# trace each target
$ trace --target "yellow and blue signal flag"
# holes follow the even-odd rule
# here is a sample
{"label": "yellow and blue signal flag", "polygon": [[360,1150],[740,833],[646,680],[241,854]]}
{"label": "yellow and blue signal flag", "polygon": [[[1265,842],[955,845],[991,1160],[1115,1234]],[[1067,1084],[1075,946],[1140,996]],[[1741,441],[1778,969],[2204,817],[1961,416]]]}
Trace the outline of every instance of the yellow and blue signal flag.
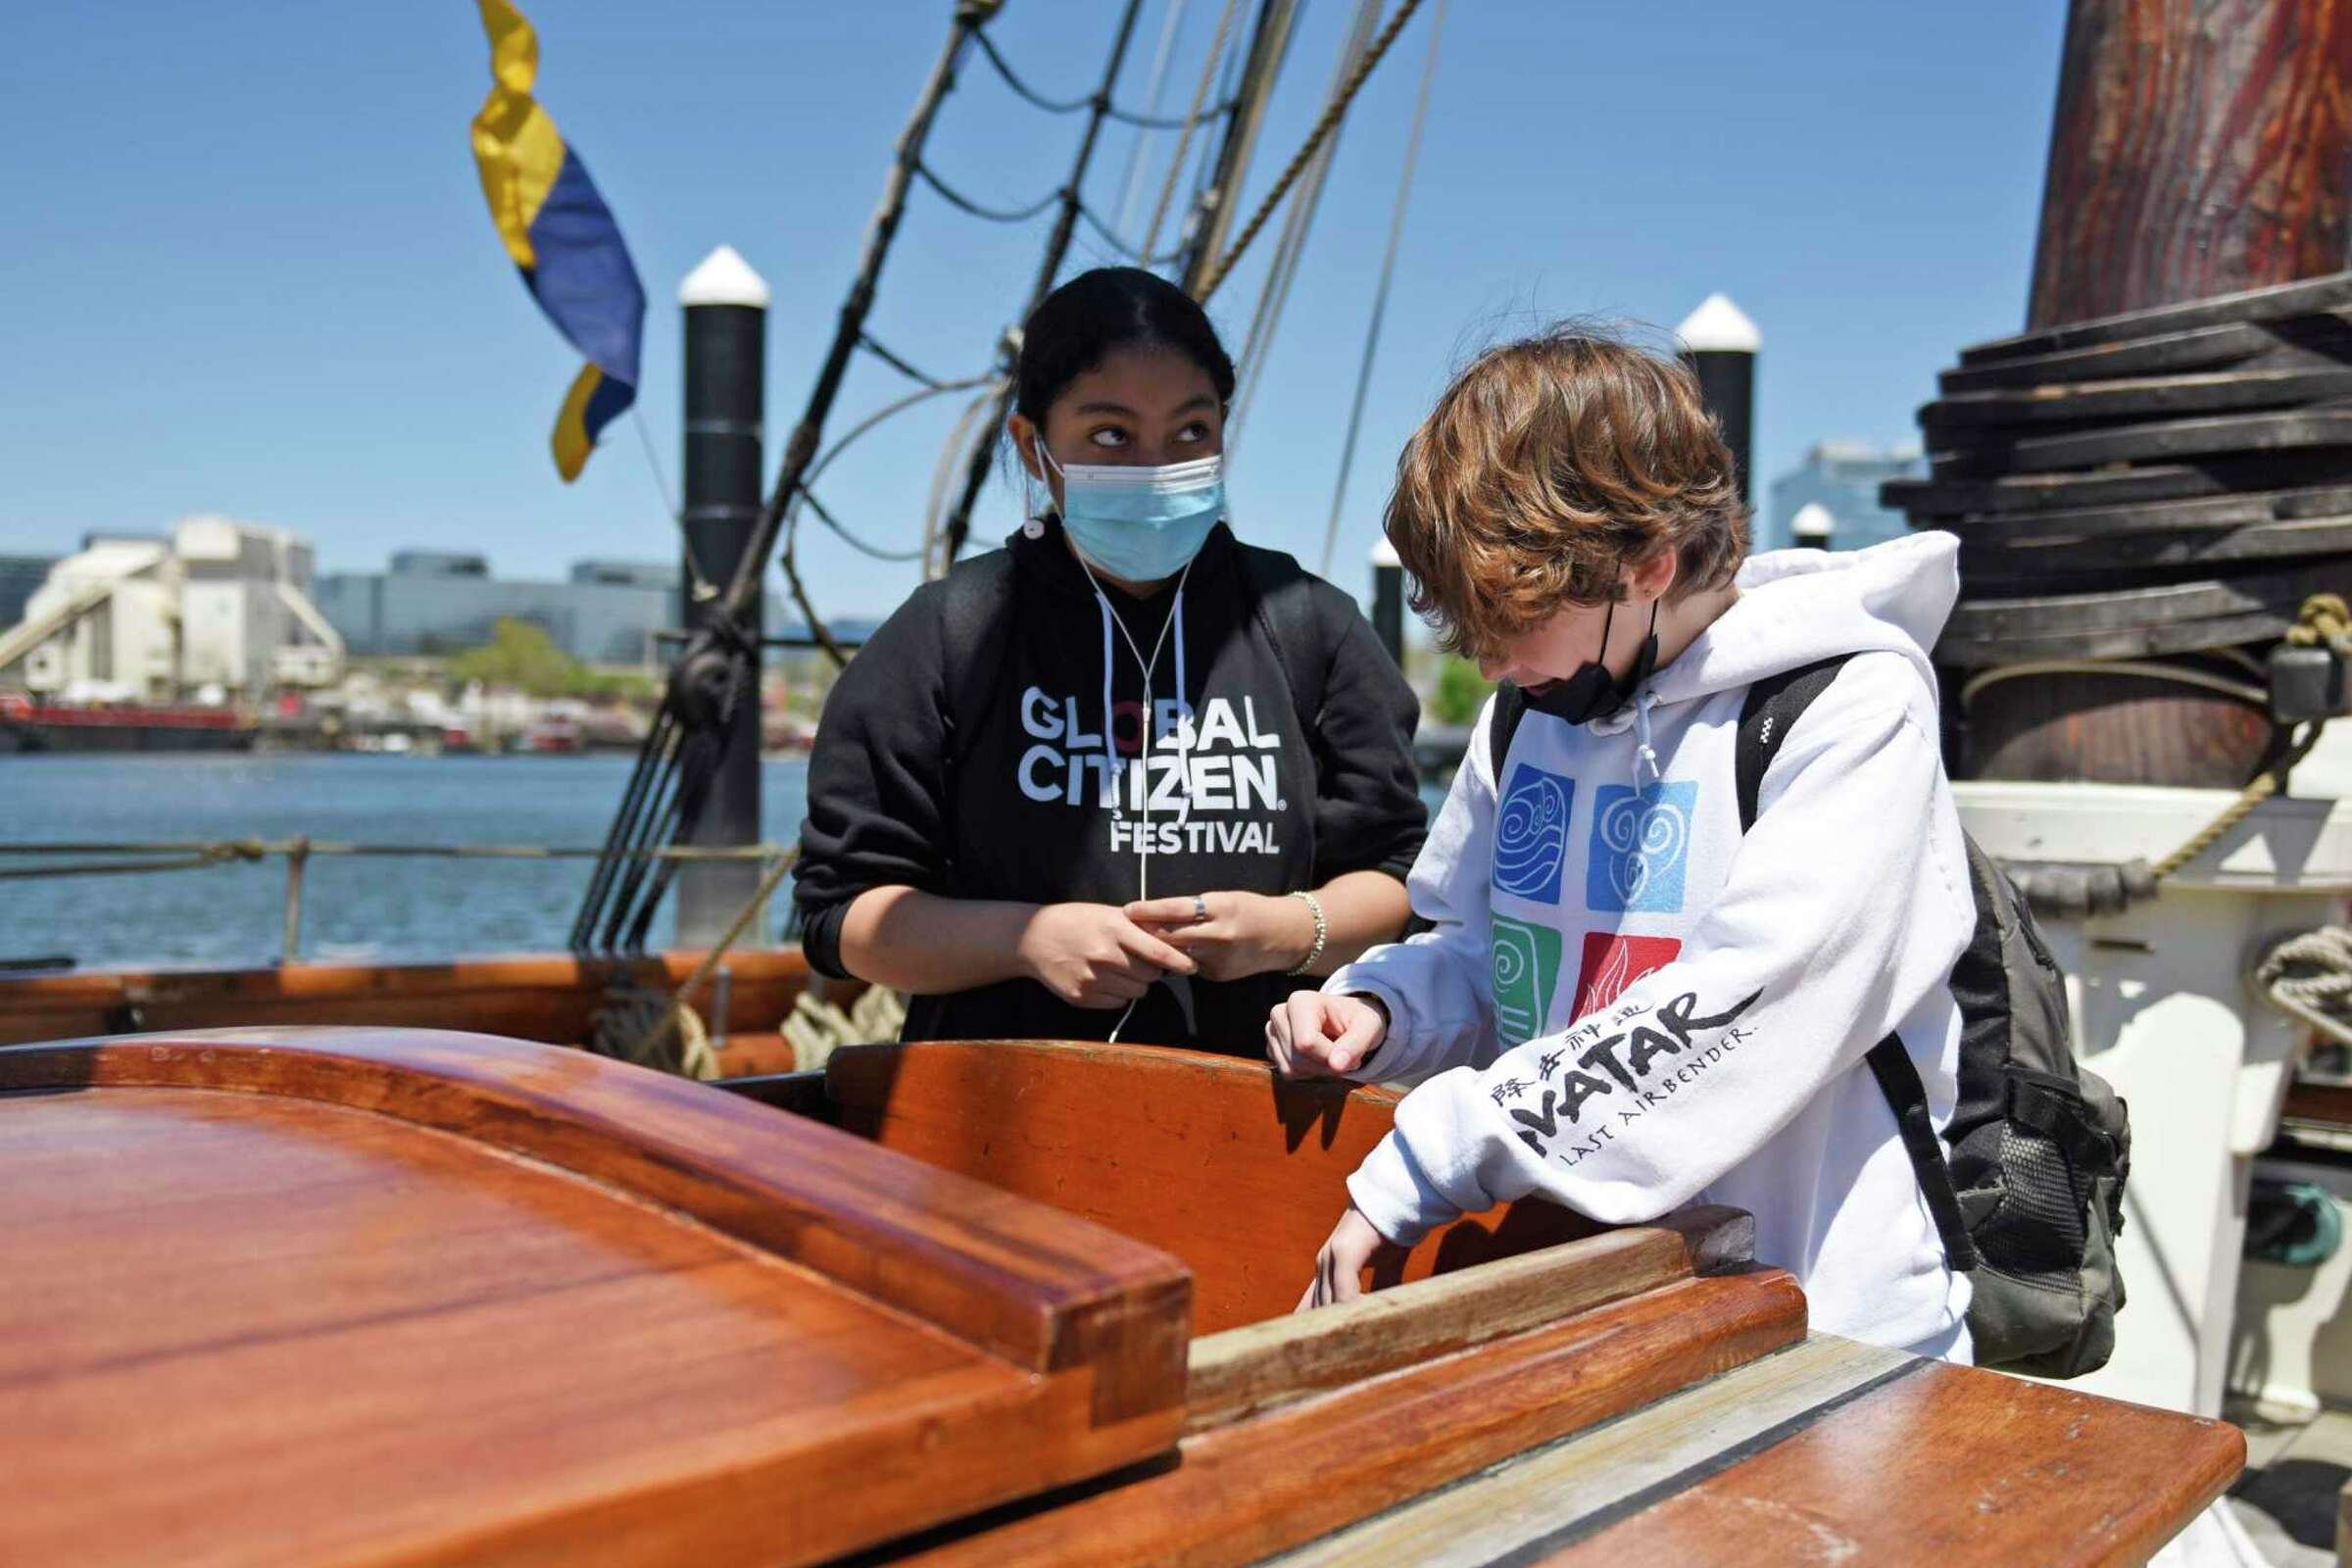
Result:
{"label": "yellow and blue signal flag", "polygon": [[509,0],[477,0],[492,51],[493,88],[472,122],[472,146],[494,222],[526,286],[553,323],[588,361],[565,397],[551,440],[558,470],[567,483],[579,474],[603,428],[634,403],[646,297],[618,226],[575,152],[566,145],[550,116],[532,95],[539,56],[535,29]]}

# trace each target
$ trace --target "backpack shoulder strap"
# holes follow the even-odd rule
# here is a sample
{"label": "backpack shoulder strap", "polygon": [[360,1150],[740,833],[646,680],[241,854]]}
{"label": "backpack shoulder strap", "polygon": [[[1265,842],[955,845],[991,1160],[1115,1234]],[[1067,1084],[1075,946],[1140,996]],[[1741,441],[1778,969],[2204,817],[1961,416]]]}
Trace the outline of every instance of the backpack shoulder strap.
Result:
{"label": "backpack shoulder strap", "polygon": [[1967,1226],[1948,1160],[1934,1127],[1923,1081],[1907,1050],[1896,1035],[1890,1034],[1870,1050],[1866,1059],[1894,1118],[1900,1138],[1944,1249],[1949,1266],[1956,1272],[1969,1272],[1977,1266],[1980,1256]]}
{"label": "backpack shoulder strap", "polygon": [[[1934,1127],[1923,1080],[1899,1037],[1890,1034],[1872,1048],[1865,1058],[1886,1102],[1952,1269],[1965,1273],[1977,1266],[1978,1252],[1967,1227],[1950,1168]],[[1742,707],[1735,749],[1736,794],[1742,832],[1752,829],[1758,814],[1761,780],[1793,724],[1834,679],[1850,656],[1838,656],[1770,675],[1752,684]]]}
{"label": "backpack shoulder strap", "polygon": [[1323,706],[1326,673],[1330,660],[1314,599],[1314,579],[1287,553],[1244,546],[1241,551],[1242,569],[1251,589],[1257,614],[1268,635],[1289,684],[1300,733],[1312,746]]}
{"label": "backpack shoulder strap", "polygon": [[967,739],[983,721],[987,706],[1003,673],[1012,618],[1013,562],[1009,551],[994,551],[956,564],[941,582],[941,643],[947,695],[948,763],[951,775],[965,753]]}
{"label": "backpack shoulder strap", "polygon": [[1489,733],[1489,754],[1492,773],[1498,799],[1504,787],[1503,773],[1510,747],[1527,710],[1525,693],[1514,682],[1502,681],[1494,688]]}
{"label": "backpack shoulder strap", "polygon": [[1850,655],[1842,655],[1770,674],[1749,686],[1739,722],[1735,754],[1735,781],[1740,822],[1743,834],[1755,825],[1762,779],[1785,737],[1813,701],[1830,685]]}

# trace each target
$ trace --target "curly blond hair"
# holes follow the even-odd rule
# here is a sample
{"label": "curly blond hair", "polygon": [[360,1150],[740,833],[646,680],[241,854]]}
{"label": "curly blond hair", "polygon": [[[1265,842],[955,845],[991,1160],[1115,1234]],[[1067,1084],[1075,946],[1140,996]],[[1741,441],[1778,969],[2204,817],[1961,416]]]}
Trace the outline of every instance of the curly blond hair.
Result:
{"label": "curly blond hair", "polygon": [[1748,551],[1747,515],[1730,453],[1690,370],[1678,361],[1638,346],[1621,326],[1571,320],[1483,353],[1456,377],[1399,455],[1396,483],[1386,510],[1385,531],[1413,580],[1412,607],[1436,625],[1443,648],[1473,658],[1490,658],[1563,608],[1622,597],[1625,572],[1670,549],[1678,558],[1672,599],[1729,583]]}

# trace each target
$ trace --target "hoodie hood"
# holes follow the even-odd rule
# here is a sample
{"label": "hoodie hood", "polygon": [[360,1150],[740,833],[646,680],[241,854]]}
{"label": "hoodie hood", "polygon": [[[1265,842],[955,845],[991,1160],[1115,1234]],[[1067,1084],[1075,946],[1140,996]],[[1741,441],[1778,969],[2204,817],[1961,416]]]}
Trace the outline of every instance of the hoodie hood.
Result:
{"label": "hoodie hood", "polygon": [[1616,713],[1591,724],[1595,734],[1620,734],[1647,709],[1677,704],[1750,685],[1763,677],[1841,655],[1887,651],[1908,658],[1934,690],[1935,678],[1930,654],[1958,597],[1957,537],[1945,532],[1924,532],[1853,552],[1780,550],[1750,557],[1736,577],[1739,599]]}

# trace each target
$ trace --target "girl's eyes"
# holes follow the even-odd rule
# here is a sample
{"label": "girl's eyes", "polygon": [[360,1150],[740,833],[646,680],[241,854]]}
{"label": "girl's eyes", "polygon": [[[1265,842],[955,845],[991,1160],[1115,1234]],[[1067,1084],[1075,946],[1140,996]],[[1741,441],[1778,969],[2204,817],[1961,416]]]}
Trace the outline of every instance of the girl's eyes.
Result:
{"label": "girl's eyes", "polygon": [[[1120,426],[1101,426],[1089,432],[1087,439],[1091,445],[1101,449],[1113,450],[1131,446],[1133,438],[1129,431]],[[1188,423],[1179,430],[1174,439],[1178,444],[1197,445],[1208,441],[1214,432],[1204,420],[1196,420]]]}

